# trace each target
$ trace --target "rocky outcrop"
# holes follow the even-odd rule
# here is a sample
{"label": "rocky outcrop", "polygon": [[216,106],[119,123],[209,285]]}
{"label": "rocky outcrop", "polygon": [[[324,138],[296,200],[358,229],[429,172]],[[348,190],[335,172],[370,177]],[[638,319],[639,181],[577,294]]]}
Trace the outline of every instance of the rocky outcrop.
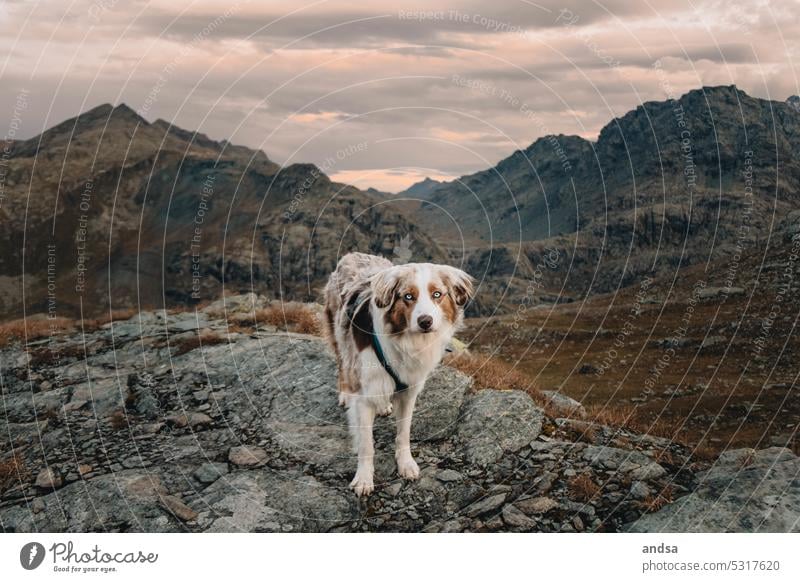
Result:
{"label": "rocky outcrop", "polygon": [[[376,425],[376,492],[361,501],[347,488],[355,467],[343,410],[337,405],[334,363],[320,338],[278,331],[270,326],[229,328],[212,310],[195,313],[148,312],[75,336],[61,336],[0,350],[4,412],[1,425],[0,526],[6,532],[71,531],[616,531],[626,527],[659,530],[685,507],[689,518],[701,516],[722,497],[731,508],[749,490],[757,495],[738,527],[759,523],[760,514],[771,529],[793,529],[788,506],[797,505],[796,459],[784,453],[758,452],[730,497],[709,493],[711,477],[696,484],[697,464],[686,449],[668,441],[578,420],[549,418],[525,392],[476,390],[470,378],[448,367],[438,368],[418,401],[411,447],[422,470],[418,482],[407,482],[395,475],[392,418],[380,418]],[[666,493],[678,500],[657,514],[640,519],[642,514],[659,506]],[[728,480],[727,457],[705,474]],[[726,528],[727,520],[696,523],[699,529]],[[202,343],[191,340],[201,332]]]}
{"label": "rocky outcrop", "polygon": [[657,513],[643,517],[629,528],[632,532],[800,532],[800,458],[781,446],[762,450],[740,449],[723,453],[710,470],[701,473],[696,490]]}

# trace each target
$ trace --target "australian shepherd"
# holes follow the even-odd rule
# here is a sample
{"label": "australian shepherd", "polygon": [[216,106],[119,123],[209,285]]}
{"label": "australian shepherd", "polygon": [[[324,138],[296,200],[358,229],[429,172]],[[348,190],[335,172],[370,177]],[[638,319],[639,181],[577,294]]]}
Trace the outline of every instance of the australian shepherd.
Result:
{"label": "australian shepherd", "polygon": [[340,260],[325,289],[325,328],[337,361],[339,403],[346,407],[349,426],[358,460],[356,474],[350,485],[358,496],[369,495],[374,489],[374,467],[373,422],[376,415],[387,415],[394,411],[396,422],[395,456],[399,476],[412,480],[419,477],[419,468],[410,451],[410,428],[415,401],[430,374],[440,361],[455,332],[462,323],[464,307],[474,293],[473,278],[461,270],[450,266],[424,263],[412,263],[395,266],[384,257],[352,252]]}

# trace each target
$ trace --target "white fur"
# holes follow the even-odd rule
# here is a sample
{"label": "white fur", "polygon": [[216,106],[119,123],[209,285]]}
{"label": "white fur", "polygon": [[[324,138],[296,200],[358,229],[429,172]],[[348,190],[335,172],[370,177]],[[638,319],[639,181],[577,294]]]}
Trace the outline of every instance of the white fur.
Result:
{"label": "white fur", "polygon": [[[396,391],[394,381],[381,365],[373,349],[356,350],[352,338],[347,336],[347,328],[343,325],[336,325],[335,336],[341,358],[340,374],[354,373],[357,378],[359,389],[357,393],[340,394],[340,404],[346,405],[348,422],[358,463],[356,474],[350,485],[358,496],[367,495],[374,490],[374,459],[373,426],[375,416],[388,414],[394,411],[396,423],[395,455],[398,473],[401,477],[412,480],[419,477],[419,468],[411,453],[410,430],[415,402],[429,375],[440,362],[446,348],[464,318],[460,305],[456,321],[451,322],[428,293],[429,282],[437,276],[460,277],[468,289],[467,295],[472,293],[471,278],[465,273],[451,267],[429,264],[406,265],[401,285],[412,283],[419,291],[407,329],[400,333],[392,333],[385,321],[385,315],[389,307],[379,308],[373,296],[370,300],[369,308],[375,332],[388,362],[409,388],[401,392]],[[428,315],[433,319],[430,330],[425,334],[418,324],[419,317]],[[335,320],[341,321],[341,312]],[[345,309],[339,304],[338,311]]]}

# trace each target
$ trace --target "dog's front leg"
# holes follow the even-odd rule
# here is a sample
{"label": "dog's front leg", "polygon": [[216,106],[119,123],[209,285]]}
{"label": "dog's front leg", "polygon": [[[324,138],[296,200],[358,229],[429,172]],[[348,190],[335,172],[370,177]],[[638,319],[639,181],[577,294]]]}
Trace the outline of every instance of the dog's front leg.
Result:
{"label": "dog's front leg", "polygon": [[411,454],[410,445],[410,432],[413,413],[417,392],[416,387],[411,387],[395,395],[396,435],[395,452],[398,474],[405,479],[414,480],[418,478],[420,471],[418,466]]}
{"label": "dog's front leg", "polygon": [[364,395],[352,395],[350,405],[348,409],[348,419],[358,458],[356,474],[350,485],[358,497],[371,494],[374,489],[374,459],[373,426],[375,415],[374,405]]}

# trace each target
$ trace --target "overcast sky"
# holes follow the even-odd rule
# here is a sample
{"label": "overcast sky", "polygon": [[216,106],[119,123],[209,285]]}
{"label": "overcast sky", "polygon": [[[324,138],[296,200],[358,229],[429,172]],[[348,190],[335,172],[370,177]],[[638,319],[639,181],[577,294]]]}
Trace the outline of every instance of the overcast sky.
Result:
{"label": "overcast sky", "polygon": [[605,124],[645,101],[666,99],[666,85],[678,95],[699,86],[736,84],[751,95],[780,100],[799,92],[800,0],[609,0],[601,2],[565,0],[360,1],[282,1],[200,2],[113,0],[0,0],[0,138],[7,132],[19,92],[29,90],[28,107],[16,124],[18,137],[30,137],[59,122],[102,103],[126,103],[150,121],[161,117],[187,129],[198,129],[212,137],[262,149],[278,163],[314,162],[339,180],[396,192],[425,176],[448,178],[483,169],[548,133],[577,134],[593,140]]}

